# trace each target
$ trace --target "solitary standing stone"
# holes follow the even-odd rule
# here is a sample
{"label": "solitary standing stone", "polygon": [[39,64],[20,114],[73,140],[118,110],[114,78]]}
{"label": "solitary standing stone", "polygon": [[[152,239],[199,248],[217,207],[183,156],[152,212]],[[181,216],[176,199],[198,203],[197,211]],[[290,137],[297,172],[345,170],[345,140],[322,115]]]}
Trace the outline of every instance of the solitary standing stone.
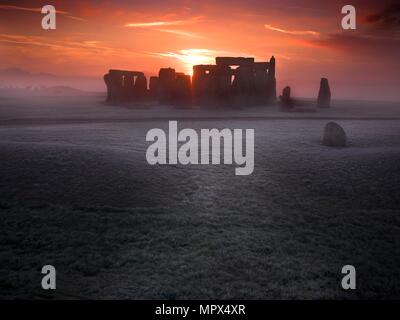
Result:
{"label": "solitary standing stone", "polygon": [[293,102],[291,98],[291,88],[288,86],[284,88],[281,96],[280,97],[281,102],[281,106],[286,109],[289,109],[293,107]]}
{"label": "solitary standing stone", "polygon": [[341,126],[334,122],[329,122],[325,127],[324,131],[322,144],[326,146],[337,147],[342,147],[346,146],[347,140],[346,134],[344,130]]}
{"label": "solitary standing stone", "polygon": [[328,79],[324,78],[321,79],[319,94],[318,95],[318,107],[323,108],[329,108],[331,103],[331,93],[329,85]]}

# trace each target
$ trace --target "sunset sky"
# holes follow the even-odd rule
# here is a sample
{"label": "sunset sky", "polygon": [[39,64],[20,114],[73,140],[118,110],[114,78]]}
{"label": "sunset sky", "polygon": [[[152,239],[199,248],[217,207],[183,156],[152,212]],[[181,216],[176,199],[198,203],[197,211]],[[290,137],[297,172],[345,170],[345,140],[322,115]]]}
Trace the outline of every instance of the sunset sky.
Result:
{"label": "sunset sky", "polygon": [[[143,71],[147,74],[157,74],[159,67],[174,67],[178,71],[191,72],[192,65],[213,63],[215,56],[254,56],[258,60],[268,60],[273,54],[277,60],[277,77],[279,90],[285,85],[290,85],[295,96],[312,96],[317,89],[320,77],[329,77],[335,98],[373,98],[387,100],[400,100],[400,1],[357,0],[347,1],[317,0],[249,0],[193,1],[141,0],[83,1],[0,1],[0,69],[16,67],[33,72],[43,72],[61,75],[81,75],[101,77],[110,68]],[[357,30],[346,30],[341,29],[341,6],[352,3],[357,8]],[[41,7],[47,4],[53,4],[57,10],[57,30],[46,31],[41,28]]]}

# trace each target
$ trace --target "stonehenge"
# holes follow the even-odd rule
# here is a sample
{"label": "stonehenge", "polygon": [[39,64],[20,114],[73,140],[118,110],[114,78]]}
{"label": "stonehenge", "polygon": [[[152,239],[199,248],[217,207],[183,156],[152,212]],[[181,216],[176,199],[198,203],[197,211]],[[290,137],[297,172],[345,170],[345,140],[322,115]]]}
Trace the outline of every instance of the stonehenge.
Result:
{"label": "stonehenge", "polygon": [[193,65],[193,77],[177,72],[171,68],[160,68],[158,76],[150,76],[149,84],[143,72],[135,71],[111,70],[103,77],[107,88],[107,102],[111,104],[149,100],[155,100],[164,105],[173,105],[179,107],[189,107],[196,105],[203,107],[226,107],[264,105],[276,101],[275,57],[273,57],[267,62],[255,62],[254,58],[236,57],[217,57],[214,65]]}
{"label": "stonehenge", "polygon": [[273,56],[269,62],[255,62],[254,58],[234,57],[216,57],[216,65],[198,65],[193,67],[192,89],[194,103],[201,106],[246,106],[266,104],[276,100],[275,58]]}
{"label": "stonehenge", "polygon": [[133,71],[111,70],[104,76],[104,80],[107,87],[107,102],[111,104],[130,102],[138,102],[146,100],[158,100],[159,103],[184,107],[185,106],[190,106],[192,102],[191,83],[190,76],[180,73],[176,73],[174,69],[168,68],[161,68],[158,77],[150,77],[149,87],[144,72]]}

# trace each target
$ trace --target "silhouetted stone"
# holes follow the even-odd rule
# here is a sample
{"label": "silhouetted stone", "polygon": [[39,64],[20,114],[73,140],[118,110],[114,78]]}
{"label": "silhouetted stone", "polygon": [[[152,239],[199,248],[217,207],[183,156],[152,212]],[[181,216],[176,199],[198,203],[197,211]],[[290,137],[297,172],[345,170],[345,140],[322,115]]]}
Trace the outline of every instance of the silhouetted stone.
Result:
{"label": "silhouetted stone", "polygon": [[108,74],[105,77],[106,84],[107,86],[109,100],[107,101],[111,103],[116,103],[122,100],[123,80],[122,74],[119,71],[115,70],[110,70]]}
{"label": "silhouetted stone", "polygon": [[265,62],[259,62],[254,64],[254,85],[255,103],[258,104],[262,104],[268,102],[269,92],[268,88],[270,84],[268,72],[269,64]]}
{"label": "silhouetted stone", "polygon": [[173,104],[174,100],[175,83],[176,75],[175,69],[169,68],[161,68],[159,72],[159,91],[158,89],[159,96],[158,98],[160,103],[165,104]]}
{"label": "silhouetted stone", "polygon": [[254,58],[234,57],[216,57],[216,65],[201,65],[193,67],[193,79],[182,73],[177,73],[171,68],[161,68],[158,77],[151,77],[149,87],[147,89],[147,80],[142,72],[117,70],[111,70],[104,77],[104,81],[107,87],[107,102],[113,103],[141,101],[149,96],[153,99],[157,99],[161,104],[178,105],[189,105],[193,103],[201,105],[220,106],[238,106],[243,107],[247,106],[265,104],[276,100],[275,57],[271,58],[269,62],[255,62]]}
{"label": "silhouetted stone", "polygon": [[122,101],[128,102],[133,100],[134,98],[134,90],[135,78],[135,74],[130,72],[123,72],[122,74],[123,80],[122,93],[122,97],[119,99]]}
{"label": "silhouetted stone", "polygon": [[150,77],[149,88],[149,92],[151,99],[152,99],[156,100],[158,96],[159,83],[159,79],[160,78],[152,76],[154,77]]}
{"label": "silhouetted stone", "polygon": [[324,78],[322,78],[320,83],[320,87],[318,97],[318,107],[323,108],[329,108],[331,103],[331,93],[329,85],[328,79]]}
{"label": "silhouetted stone", "polygon": [[176,106],[183,107],[190,107],[192,103],[191,84],[191,77],[187,75],[183,74],[177,74],[176,77],[175,90],[174,103]]}
{"label": "silhouetted stone", "polygon": [[[192,87],[194,103],[203,106],[212,104],[216,97],[217,83],[218,74],[217,70],[217,66],[213,65],[198,65],[193,67]],[[229,77],[229,87],[231,81]],[[220,76],[224,76],[223,74]]]}
{"label": "silhouetted stone", "polygon": [[291,97],[291,88],[288,86],[284,88],[281,97],[280,95],[281,106],[285,109],[289,109],[293,108],[293,101]]}
{"label": "silhouetted stone", "polygon": [[[104,80],[107,87],[107,102],[111,103],[128,102],[134,101],[138,97],[145,96],[147,89],[147,80],[142,72],[130,71],[114,70],[110,70],[109,73],[104,76]],[[139,80],[138,85],[135,89],[135,77],[137,82],[138,78]],[[136,90],[141,94],[135,95]]]}
{"label": "silhouetted stone", "polygon": [[107,95],[106,102],[111,102],[112,100],[112,92],[111,88],[112,84],[111,82],[111,78],[109,74],[105,74],[104,77],[104,81],[106,85],[107,89]]}
{"label": "silhouetted stone", "polygon": [[[264,104],[276,100],[275,58],[273,56],[269,62],[254,62],[254,58],[232,57],[216,57],[216,65],[199,65],[193,67],[193,98],[195,104],[217,106],[246,106],[258,104]],[[236,69],[231,67],[237,67]]]}
{"label": "silhouetted stone", "polygon": [[213,74],[210,79],[211,81],[209,85],[212,91],[211,93],[214,101],[214,105],[223,107],[227,106],[232,105],[232,77],[234,73],[230,66],[224,65],[217,65],[213,70]]}
{"label": "silhouetted stone", "polygon": [[134,95],[136,100],[143,100],[147,95],[147,80],[145,76],[143,75],[138,75],[135,81],[134,86]]}
{"label": "silhouetted stone", "polygon": [[235,71],[235,78],[232,84],[232,92],[234,96],[236,106],[253,105],[254,103],[255,84],[254,81],[254,70],[252,65],[245,65],[238,67]]}
{"label": "silhouetted stone", "polygon": [[267,98],[268,102],[271,102],[276,101],[277,96],[276,89],[276,61],[274,56],[272,56],[269,63],[268,68],[268,79],[267,94]]}
{"label": "silhouetted stone", "polygon": [[341,126],[334,122],[330,122],[325,126],[324,130],[322,144],[326,146],[335,147],[342,147],[346,146],[347,142],[347,139],[346,134],[344,130]]}
{"label": "silhouetted stone", "polygon": [[254,58],[234,57],[216,57],[216,65],[223,66],[234,66],[232,65],[241,66],[252,66],[254,63]]}

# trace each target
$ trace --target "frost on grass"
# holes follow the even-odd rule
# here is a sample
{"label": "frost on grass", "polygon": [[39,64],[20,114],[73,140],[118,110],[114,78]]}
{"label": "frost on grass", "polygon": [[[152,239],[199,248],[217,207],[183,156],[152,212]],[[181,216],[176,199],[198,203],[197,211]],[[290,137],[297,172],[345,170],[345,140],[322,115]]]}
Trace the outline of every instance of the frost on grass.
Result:
{"label": "frost on grass", "polygon": [[[400,298],[400,258],[397,252],[400,240],[400,183],[400,145],[398,121],[340,121],[349,136],[349,148],[338,150],[320,146],[320,137],[325,121],[313,120],[280,120],[276,121],[185,122],[183,126],[194,128],[256,128],[255,170],[252,176],[236,177],[231,166],[180,166],[150,167],[145,160],[145,133],[151,128],[166,127],[168,122],[120,123],[0,128],[0,253],[0,298],[154,298],[161,299],[256,298]],[[350,293],[340,290],[340,270],[344,264],[354,264],[358,270],[359,290]],[[57,291],[49,293],[40,290],[41,266],[52,263],[57,269]]]}

